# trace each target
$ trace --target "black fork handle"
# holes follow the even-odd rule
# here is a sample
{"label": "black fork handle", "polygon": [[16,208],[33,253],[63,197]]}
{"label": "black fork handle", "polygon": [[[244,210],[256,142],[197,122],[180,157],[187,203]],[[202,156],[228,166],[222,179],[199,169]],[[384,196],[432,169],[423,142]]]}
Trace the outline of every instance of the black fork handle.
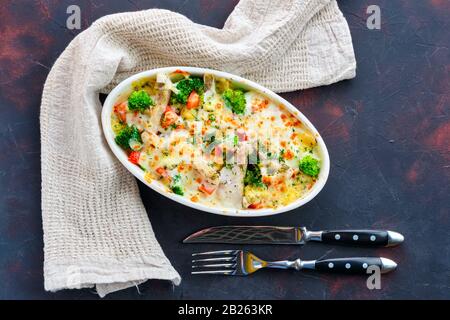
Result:
{"label": "black fork handle", "polygon": [[322,234],[322,242],[330,244],[336,244],[355,245],[360,246],[379,247],[388,246],[389,242],[389,237],[387,231],[377,230],[334,230],[330,231],[324,231]]}
{"label": "black fork handle", "polygon": [[355,257],[351,258],[343,258],[333,259],[319,260],[315,262],[315,270],[323,272],[332,273],[355,274],[368,274],[368,268],[373,267],[379,268],[380,272],[384,273],[392,271],[397,267],[396,263],[391,260],[385,258],[375,257]]}

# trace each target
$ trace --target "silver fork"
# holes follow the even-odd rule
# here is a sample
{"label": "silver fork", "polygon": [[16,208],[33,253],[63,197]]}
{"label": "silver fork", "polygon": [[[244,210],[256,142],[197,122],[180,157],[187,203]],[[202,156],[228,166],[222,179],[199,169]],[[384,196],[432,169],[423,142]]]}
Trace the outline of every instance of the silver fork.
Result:
{"label": "silver fork", "polygon": [[305,261],[300,259],[291,261],[287,260],[279,261],[266,261],[259,258],[252,253],[247,251],[237,250],[226,250],[224,251],[216,251],[193,254],[192,267],[192,274],[213,274],[235,276],[246,276],[264,268],[289,269],[301,270],[305,269],[314,270],[325,272],[355,274],[367,274],[367,269],[372,266],[377,266],[382,273],[387,273],[396,269],[397,265],[394,261],[386,258],[376,257],[360,257]]}

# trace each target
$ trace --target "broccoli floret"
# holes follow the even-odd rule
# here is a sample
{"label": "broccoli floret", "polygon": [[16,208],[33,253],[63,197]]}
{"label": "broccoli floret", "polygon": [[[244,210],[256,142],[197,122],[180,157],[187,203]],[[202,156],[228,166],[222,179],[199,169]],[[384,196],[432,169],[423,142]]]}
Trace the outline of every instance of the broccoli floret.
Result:
{"label": "broccoli floret", "polygon": [[177,175],[173,177],[173,180],[171,186],[171,190],[176,194],[182,196],[184,195],[184,191],[181,185],[181,175],[177,174]]}
{"label": "broccoli floret", "polygon": [[261,187],[265,186],[262,182],[262,176],[261,171],[259,165],[255,164],[249,164],[247,168],[246,174],[244,180],[245,187],[249,185],[253,186]]}
{"label": "broccoli floret", "polygon": [[320,171],[320,165],[319,161],[311,156],[308,155],[301,160],[299,166],[300,170],[306,174],[312,177],[316,177],[319,175]]}
{"label": "broccoli floret", "polygon": [[227,89],[223,94],[223,98],[225,102],[225,105],[233,111],[233,113],[238,114],[243,114],[245,113],[246,105],[246,101],[244,93],[242,90],[237,90]]}
{"label": "broccoli floret", "polygon": [[178,82],[176,86],[180,93],[172,95],[171,100],[171,104],[179,103],[184,104],[186,104],[189,96],[192,92],[192,91],[196,91],[199,95],[202,95],[204,91],[204,83],[202,79],[200,78],[195,77],[191,77],[191,78],[184,79]]}
{"label": "broccoli floret", "polygon": [[184,192],[181,186],[173,186],[172,189],[173,193],[178,194],[176,195],[184,196]]}
{"label": "broccoli floret", "polygon": [[130,96],[128,100],[128,106],[129,110],[134,111],[138,111],[143,112],[148,109],[152,106],[156,105],[155,104],[153,100],[147,92],[143,90],[139,90],[141,91],[134,91]]}
{"label": "broccoli floret", "polygon": [[115,142],[120,146],[126,150],[133,150],[133,149],[130,144],[130,143],[135,145],[137,143],[141,143],[142,145],[142,140],[138,129],[134,126],[127,126],[118,133],[115,139]]}

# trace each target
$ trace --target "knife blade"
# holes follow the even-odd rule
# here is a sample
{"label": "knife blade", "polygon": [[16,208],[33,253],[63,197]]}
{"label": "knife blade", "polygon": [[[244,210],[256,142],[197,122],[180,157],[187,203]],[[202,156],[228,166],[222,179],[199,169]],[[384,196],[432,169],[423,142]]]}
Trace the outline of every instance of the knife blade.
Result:
{"label": "knife blade", "polygon": [[291,244],[302,245],[310,241],[320,242],[332,244],[354,245],[374,247],[388,247],[398,245],[404,241],[404,237],[399,233],[393,231],[383,230],[342,230],[320,231],[310,231],[303,227],[256,226],[219,226],[201,230],[187,237],[183,242],[186,243],[210,243],[233,244],[281,244],[286,245]]}

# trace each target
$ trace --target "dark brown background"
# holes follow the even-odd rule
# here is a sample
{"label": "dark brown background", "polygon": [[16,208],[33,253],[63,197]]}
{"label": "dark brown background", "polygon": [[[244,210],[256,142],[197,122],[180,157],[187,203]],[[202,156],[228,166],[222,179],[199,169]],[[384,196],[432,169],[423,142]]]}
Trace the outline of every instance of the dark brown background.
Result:
{"label": "dark brown background", "polygon": [[[170,299],[222,298],[229,299],[317,299],[450,298],[450,222],[449,218],[450,144],[450,69],[449,48],[450,6],[448,0],[370,0],[366,1],[338,1],[349,23],[353,37],[358,64],[358,74],[356,79],[329,86],[283,95],[309,117],[323,135],[331,154],[332,166],[329,183],[316,199],[304,207],[283,215],[261,219],[235,219],[205,214],[169,201],[141,185],[142,195],[156,233],[166,253],[183,278],[182,286],[174,287],[168,282],[150,281],[140,287],[140,295],[134,288],[113,294],[107,298]],[[66,7],[77,2],[82,9],[83,28],[87,28],[97,18],[111,13],[150,8],[165,8],[179,12],[199,23],[221,27],[237,1],[182,0],[160,1],[121,0],[61,1],[12,1],[2,0],[0,6],[0,148],[0,298],[75,298],[96,298],[92,290],[68,291],[52,294],[43,290],[43,247],[40,202],[40,169],[39,108],[41,92],[47,73],[58,56],[77,33],[66,29]],[[399,248],[370,250],[310,244],[304,248],[290,247],[251,247],[256,253],[265,258],[301,258],[336,257],[355,255],[382,255],[400,263],[397,271],[382,278],[382,290],[369,291],[362,277],[340,277],[306,273],[267,271],[245,279],[189,276],[190,255],[194,250],[219,249],[215,246],[192,247],[181,244],[181,240],[190,233],[204,227],[231,223],[290,225],[305,225],[313,229],[338,228],[386,228],[403,232],[407,242]],[[382,16],[382,31],[366,29],[366,7],[371,4],[380,4]]]}

